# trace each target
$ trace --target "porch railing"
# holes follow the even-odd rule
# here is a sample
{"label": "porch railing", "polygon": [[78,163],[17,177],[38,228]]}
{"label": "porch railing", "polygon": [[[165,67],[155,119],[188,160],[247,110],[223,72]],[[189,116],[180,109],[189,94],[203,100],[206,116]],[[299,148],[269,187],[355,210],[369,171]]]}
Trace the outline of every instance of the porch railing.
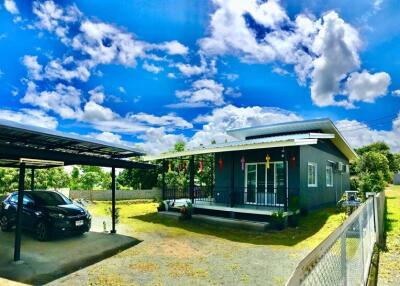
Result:
{"label": "porch railing", "polygon": [[[286,211],[297,203],[292,199],[298,197],[298,188],[275,187],[277,186],[264,186],[264,185],[250,188],[238,187],[233,188],[229,187],[194,186],[193,193],[193,197],[194,203],[200,203],[212,205],[218,205],[232,207],[248,206],[261,207],[275,207],[284,211]],[[166,188],[164,191],[164,199],[168,200],[187,199],[191,198],[189,188]]]}

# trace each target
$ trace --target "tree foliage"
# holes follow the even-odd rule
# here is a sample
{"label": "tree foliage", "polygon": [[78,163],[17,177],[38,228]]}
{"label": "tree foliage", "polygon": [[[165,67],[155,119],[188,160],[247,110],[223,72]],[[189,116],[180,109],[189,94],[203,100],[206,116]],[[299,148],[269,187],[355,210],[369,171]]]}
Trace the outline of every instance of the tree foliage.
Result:
{"label": "tree foliage", "polygon": [[156,186],[157,182],[157,170],[151,170],[129,169],[125,169],[118,174],[117,180],[118,188],[123,189],[150,189]]}

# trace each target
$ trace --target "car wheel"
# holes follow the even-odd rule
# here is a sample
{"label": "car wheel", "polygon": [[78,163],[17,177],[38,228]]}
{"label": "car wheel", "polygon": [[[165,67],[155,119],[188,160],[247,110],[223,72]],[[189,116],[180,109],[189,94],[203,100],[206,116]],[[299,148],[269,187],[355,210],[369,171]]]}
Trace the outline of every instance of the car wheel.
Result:
{"label": "car wheel", "polygon": [[49,236],[49,233],[47,225],[42,221],[39,221],[36,227],[35,233],[36,235],[36,239],[40,241],[44,241],[48,240]]}
{"label": "car wheel", "polygon": [[1,229],[3,232],[7,232],[11,230],[11,228],[12,228],[10,224],[7,216],[6,215],[2,215],[4,216],[1,216],[0,221],[0,225]]}

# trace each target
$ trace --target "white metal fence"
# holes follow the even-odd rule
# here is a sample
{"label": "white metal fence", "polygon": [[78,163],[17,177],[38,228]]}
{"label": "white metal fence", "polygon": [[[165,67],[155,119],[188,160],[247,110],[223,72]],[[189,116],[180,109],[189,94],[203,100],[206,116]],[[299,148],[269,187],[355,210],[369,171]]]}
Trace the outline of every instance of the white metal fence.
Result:
{"label": "white metal fence", "polygon": [[317,286],[332,285],[365,285],[367,281],[374,245],[377,242],[381,239],[383,227],[383,217],[385,194],[381,193],[378,195],[370,198],[348,217],[344,223],[338,228],[326,239],[303,259],[298,266],[287,283],[287,286],[302,285],[319,285]]}

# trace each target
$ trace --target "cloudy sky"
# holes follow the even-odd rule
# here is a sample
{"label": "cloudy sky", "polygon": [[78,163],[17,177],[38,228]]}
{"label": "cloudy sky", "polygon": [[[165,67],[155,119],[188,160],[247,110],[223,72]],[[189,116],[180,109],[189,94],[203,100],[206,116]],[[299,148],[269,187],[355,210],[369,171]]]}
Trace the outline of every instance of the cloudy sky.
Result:
{"label": "cloudy sky", "polygon": [[33,1],[3,0],[0,11],[0,118],[135,146],[149,153],[156,153],[167,150],[178,141],[185,141],[190,146],[232,140],[224,133],[226,129],[288,121],[328,117],[334,121],[354,147],[384,139],[396,151],[400,151],[400,75],[400,17],[400,3],[395,0],[362,0],[358,1],[334,0],[313,1],[243,0],[156,0],[84,1]]}

